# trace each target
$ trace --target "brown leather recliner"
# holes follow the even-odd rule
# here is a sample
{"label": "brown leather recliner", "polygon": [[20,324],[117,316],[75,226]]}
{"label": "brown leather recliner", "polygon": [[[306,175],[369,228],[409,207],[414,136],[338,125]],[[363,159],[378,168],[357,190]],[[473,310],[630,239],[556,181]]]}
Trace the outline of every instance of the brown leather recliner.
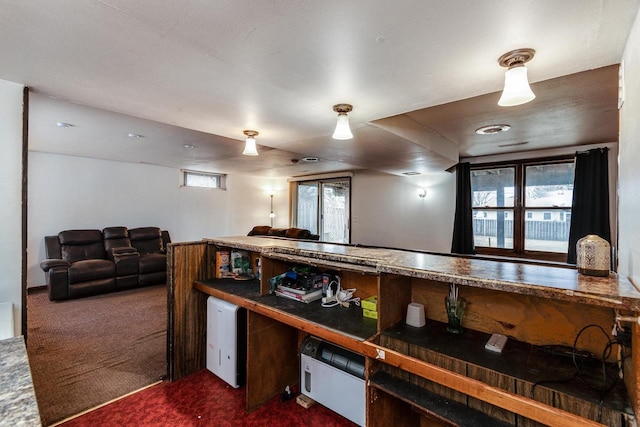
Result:
{"label": "brown leather recliner", "polygon": [[44,271],[50,300],[61,300],[81,297],[141,286],[165,283],[167,271],[165,249],[170,240],[169,233],[156,227],[146,227],[129,230],[125,227],[109,227],[102,230],[68,230],[61,232],[56,236],[45,236],[45,246],[47,259],[39,265]]}
{"label": "brown leather recliner", "polygon": [[129,237],[132,246],[136,249],[140,256],[139,262],[138,279],[141,286],[166,282],[167,263],[166,258],[166,251],[165,247],[170,241],[168,233],[156,227],[140,227],[142,228],[129,229]]}
{"label": "brown leather recliner", "polygon": [[108,259],[115,263],[116,269],[116,288],[123,289],[135,287],[139,285],[138,270],[140,256],[136,249],[132,246],[129,237],[127,227],[107,227],[102,232],[105,250],[107,254]]}
{"label": "brown leather recliner", "polygon": [[56,236],[45,236],[45,246],[48,259],[41,263],[41,267],[45,272],[50,300],[57,300],[75,298],[116,290],[116,265],[108,259],[103,244],[102,233],[98,230],[67,230],[60,233]]}

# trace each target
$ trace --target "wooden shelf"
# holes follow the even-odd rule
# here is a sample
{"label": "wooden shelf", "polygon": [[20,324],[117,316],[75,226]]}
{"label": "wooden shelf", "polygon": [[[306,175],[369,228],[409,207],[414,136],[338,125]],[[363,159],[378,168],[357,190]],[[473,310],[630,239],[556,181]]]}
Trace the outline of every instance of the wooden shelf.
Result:
{"label": "wooden shelf", "polygon": [[[260,295],[258,280],[241,282],[230,279],[210,279],[195,282],[196,289],[206,292],[216,290],[223,294],[234,295],[243,301],[238,305],[246,306],[245,301],[251,301],[274,313],[285,314],[296,318],[308,324],[313,324],[321,328],[333,331],[363,342],[375,335],[377,331],[377,320],[363,317],[361,308],[353,305],[349,309],[340,306],[329,308],[323,308],[319,300],[307,304],[273,295]],[[290,323],[285,318],[284,323]]]}
{"label": "wooden shelf", "polygon": [[379,370],[369,377],[370,386],[387,393],[409,404],[419,412],[429,417],[434,418],[445,425],[456,426],[493,427],[505,427],[510,425],[466,406],[425,390],[419,386],[411,383],[382,370]]}
{"label": "wooden shelf", "polygon": [[[493,353],[483,348],[491,335],[468,329],[460,337],[446,333],[446,324],[427,319],[427,325],[420,328],[411,327],[401,322],[380,333],[380,344],[411,356],[502,388],[510,392],[522,395],[573,412],[583,412],[583,416],[601,410],[607,425],[620,425],[626,415],[633,416],[625,386],[620,379],[606,395],[600,410],[601,393],[585,384],[581,379],[576,377],[576,370],[571,357],[550,352],[558,347],[545,348],[510,339],[501,354]],[[600,360],[578,357],[583,380],[597,388],[603,383]],[[460,401],[468,399],[464,395],[434,384],[424,384],[427,388]],[[617,367],[608,363],[609,378],[617,377]]]}

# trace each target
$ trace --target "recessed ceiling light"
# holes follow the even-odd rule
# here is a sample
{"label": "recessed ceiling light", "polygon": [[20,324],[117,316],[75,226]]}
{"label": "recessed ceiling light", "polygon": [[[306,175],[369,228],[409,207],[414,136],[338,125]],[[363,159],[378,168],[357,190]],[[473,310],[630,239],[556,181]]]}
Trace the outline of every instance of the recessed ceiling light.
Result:
{"label": "recessed ceiling light", "polygon": [[511,125],[501,124],[492,124],[490,125],[484,126],[477,129],[476,129],[475,133],[481,135],[489,135],[507,131],[511,129]]}
{"label": "recessed ceiling light", "polygon": [[420,172],[410,171],[408,172],[404,172],[403,175],[410,176],[420,175],[421,174]]}
{"label": "recessed ceiling light", "polygon": [[59,122],[55,124],[59,127],[64,128],[74,127],[74,125],[69,123],[61,122]]}
{"label": "recessed ceiling light", "polygon": [[144,138],[144,136],[139,134],[131,133],[129,133],[128,136],[130,138]]}
{"label": "recessed ceiling light", "polygon": [[301,158],[301,161],[310,163],[314,163],[319,161],[319,158],[315,157],[307,156],[309,157],[305,157]]}
{"label": "recessed ceiling light", "polygon": [[188,150],[192,150],[197,147],[196,146],[189,144],[184,144],[184,146],[183,147]]}
{"label": "recessed ceiling light", "polygon": [[504,144],[498,145],[498,147],[509,147],[516,146],[525,145],[529,143],[528,141],[524,141],[522,142],[518,142],[514,143]]}

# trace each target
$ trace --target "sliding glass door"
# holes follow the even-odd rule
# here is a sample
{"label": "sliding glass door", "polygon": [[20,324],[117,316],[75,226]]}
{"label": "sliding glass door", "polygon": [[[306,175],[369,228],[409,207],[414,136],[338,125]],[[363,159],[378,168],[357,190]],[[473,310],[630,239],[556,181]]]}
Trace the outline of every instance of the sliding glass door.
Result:
{"label": "sliding glass door", "polygon": [[297,186],[297,206],[296,211],[297,227],[309,229],[313,234],[319,234],[321,241],[340,243],[349,243],[350,229],[350,179],[346,178],[335,179],[299,182]]}

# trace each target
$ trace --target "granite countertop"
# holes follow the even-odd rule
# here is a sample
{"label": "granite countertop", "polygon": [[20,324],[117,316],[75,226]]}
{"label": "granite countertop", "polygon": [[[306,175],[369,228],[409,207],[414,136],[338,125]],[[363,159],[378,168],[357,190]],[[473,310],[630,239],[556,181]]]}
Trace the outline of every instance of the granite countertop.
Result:
{"label": "granite countertop", "polygon": [[22,426],[41,426],[41,422],[36,399],[24,340],[22,336],[0,340],[0,421],[1,425]]}
{"label": "granite countertop", "polygon": [[578,274],[576,269],[560,267],[536,265],[509,261],[488,260],[480,258],[451,256],[450,254],[436,254],[390,249],[349,246],[318,242],[244,236],[215,238],[205,240],[217,245],[259,252],[267,256],[271,254],[284,254],[321,259],[327,262],[345,263],[362,266],[363,271],[373,268],[379,272],[439,281],[502,291],[577,302],[640,312],[640,291],[625,277],[612,273],[607,277],[595,277]]}

